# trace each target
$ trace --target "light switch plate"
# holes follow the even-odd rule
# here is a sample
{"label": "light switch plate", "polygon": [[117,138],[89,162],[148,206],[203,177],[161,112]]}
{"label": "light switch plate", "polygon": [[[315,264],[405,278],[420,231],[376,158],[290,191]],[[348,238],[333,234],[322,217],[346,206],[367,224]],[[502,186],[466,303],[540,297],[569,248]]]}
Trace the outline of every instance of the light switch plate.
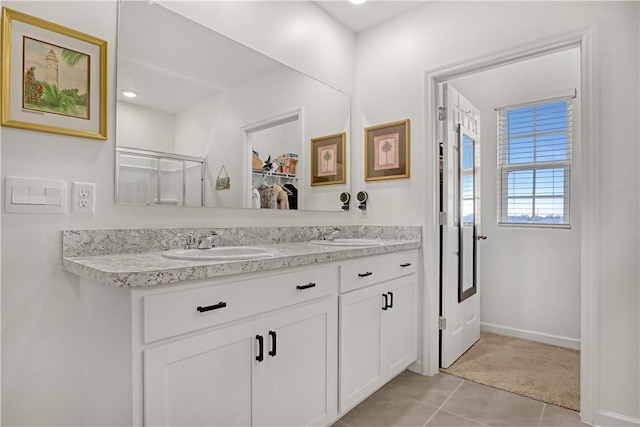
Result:
{"label": "light switch plate", "polygon": [[72,182],[72,212],[83,214],[95,214],[95,202],[96,184],[94,183]]}
{"label": "light switch plate", "polygon": [[[59,180],[54,180],[35,178],[13,177],[8,176],[5,180],[5,212],[10,213],[33,213],[56,214],[64,214],[66,206],[66,182]],[[47,197],[53,193],[54,197]]]}

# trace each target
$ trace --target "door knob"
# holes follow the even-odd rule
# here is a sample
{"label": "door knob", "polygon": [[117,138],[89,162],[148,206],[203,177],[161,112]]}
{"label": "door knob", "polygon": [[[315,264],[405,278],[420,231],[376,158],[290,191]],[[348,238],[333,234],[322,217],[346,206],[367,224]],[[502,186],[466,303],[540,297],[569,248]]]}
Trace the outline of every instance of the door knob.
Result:
{"label": "door knob", "polygon": [[478,235],[477,238],[477,240],[486,240],[487,238],[487,236],[485,235]]}

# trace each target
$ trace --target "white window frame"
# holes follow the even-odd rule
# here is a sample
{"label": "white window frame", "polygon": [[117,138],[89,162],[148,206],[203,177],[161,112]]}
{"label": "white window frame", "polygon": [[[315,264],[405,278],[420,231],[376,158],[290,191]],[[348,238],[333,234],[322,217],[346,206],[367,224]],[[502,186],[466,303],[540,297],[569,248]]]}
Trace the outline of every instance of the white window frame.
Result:
{"label": "white window frame", "polygon": [[[498,226],[517,227],[556,228],[571,228],[571,170],[572,162],[571,158],[573,125],[571,109],[572,105],[572,98],[575,98],[577,93],[575,89],[571,89],[533,99],[517,100],[510,101],[494,106],[497,113],[498,144],[497,157],[498,170],[497,175],[497,195],[498,209],[497,222]],[[502,135],[501,117],[505,117],[508,110],[538,106],[552,103],[566,100],[568,112],[566,131],[567,135],[567,155],[565,160],[545,161],[509,164],[505,162],[502,155],[509,141],[506,135]],[[563,216],[565,222],[558,224],[534,222],[508,222],[508,201],[520,198],[532,200],[531,218],[535,220],[536,201],[558,198],[558,195],[536,195],[536,172],[550,169],[564,169]],[[531,195],[515,196],[508,197],[508,173],[518,171],[532,171],[533,187]],[[534,131],[531,136],[535,138],[545,133]]]}

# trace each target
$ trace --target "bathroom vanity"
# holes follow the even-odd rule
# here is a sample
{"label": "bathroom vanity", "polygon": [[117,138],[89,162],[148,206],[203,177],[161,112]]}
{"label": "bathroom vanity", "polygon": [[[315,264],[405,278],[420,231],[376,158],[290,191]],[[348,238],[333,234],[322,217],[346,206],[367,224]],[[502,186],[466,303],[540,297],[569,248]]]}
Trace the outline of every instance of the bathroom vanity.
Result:
{"label": "bathroom vanity", "polygon": [[[80,359],[83,381],[82,401],[83,419],[87,424],[132,425],[242,425],[329,425],[410,365],[417,357],[419,250],[421,246],[419,227],[343,227],[346,237],[369,237],[378,241],[370,246],[310,244],[319,229],[298,227],[252,232],[225,229],[226,243],[247,244],[246,236],[251,234],[254,247],[261,239],[262,246],[278,253],[270,258],[228,261],[166,259],[158,249],[174,249],[184,230],[105,230],[63,231],[63,268],[82,277],[77,291],[80,302],[79,325],[83,350]],[[140,253],[143,246],[154,250]]]}

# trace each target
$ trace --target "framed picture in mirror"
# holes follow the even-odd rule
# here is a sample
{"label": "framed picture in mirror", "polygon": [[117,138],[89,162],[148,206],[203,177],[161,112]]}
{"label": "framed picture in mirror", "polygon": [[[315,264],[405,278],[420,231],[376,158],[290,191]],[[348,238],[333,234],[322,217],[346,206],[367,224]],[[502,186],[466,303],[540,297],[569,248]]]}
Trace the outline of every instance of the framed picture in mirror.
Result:
{"label": "framed picture in mirror", "polygon": [[75,30],[9,9],[2,8],[2,87],[1,120],[2,126],[103,140],[107,138],[106,80],[107,42]]}
{"label": "framed picture in mirror", "polygon": [[393,122],[365,128],[365,181],[371,181],[408,178],[410,177],[410,123],[408,119]]}
{"label": "framed picture in mirror", "polygon": [[311,140],[311,185],[314,186],[340,184],[346,183],[346,151],[345,146],[346,132],[326,136],[315,138]]}

